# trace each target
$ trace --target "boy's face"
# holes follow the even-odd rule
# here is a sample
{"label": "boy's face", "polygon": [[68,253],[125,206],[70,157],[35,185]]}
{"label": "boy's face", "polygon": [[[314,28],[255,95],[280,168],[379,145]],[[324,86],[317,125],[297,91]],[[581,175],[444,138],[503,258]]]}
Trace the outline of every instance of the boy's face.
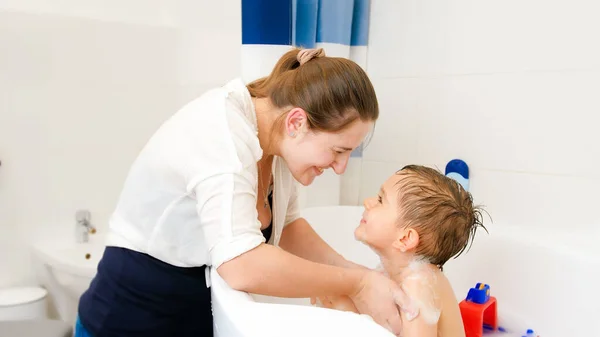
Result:
{"label": "boy's face", "polygon": [[398,222],[400,217],[398,199],[398,193],[396,185],[401,179],[407,179],[394,173],[382,186],[377,196],[365,199],[364,204],[365,210],[360,224],[356,229],[354,233],[356,239],[364,243],[372,248],[377,252],[384,252],[390,249],[401,233],[402,229]]}

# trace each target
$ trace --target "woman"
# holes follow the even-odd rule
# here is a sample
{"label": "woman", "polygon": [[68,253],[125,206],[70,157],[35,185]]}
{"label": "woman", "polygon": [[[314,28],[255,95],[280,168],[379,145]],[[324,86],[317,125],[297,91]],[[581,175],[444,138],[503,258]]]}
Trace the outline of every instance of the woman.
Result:
{"label": "woman", "polygon": [[311,50],[294,49],[282,56],[269,76],[245,85],[238,79],[210,91],[185,106],[161,126],[149,141],[131,168],[116,209],[110,220],[107,246],[96,276],[80,300],[77,336],[212,336],[212,319],[210,293],[205,280],[205,268],[212,265],[232,288],[247,292],[283,297],[315,297],[323,295],[349,296],[361,312],[370,315],[379,323],[397,332],[401,324],[397,307],[404,295],[392,281],[380,274],[347,261],[324,242],[299,215],[295,182],[308,185],[328,167],[340,174],[344,172],[351,152],[366,138],[379,114],[375,92],[367,76],[359,66],[347,59],[326,57],[321,49]]}

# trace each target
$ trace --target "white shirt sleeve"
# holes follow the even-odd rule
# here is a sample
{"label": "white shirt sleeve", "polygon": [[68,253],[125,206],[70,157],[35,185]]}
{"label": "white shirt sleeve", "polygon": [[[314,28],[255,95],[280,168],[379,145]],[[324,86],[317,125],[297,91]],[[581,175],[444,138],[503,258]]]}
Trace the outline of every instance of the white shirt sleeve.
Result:
{"label": "white shirt sleeve", "polygon": [[228,173],[211,177],[197,184],[194,189],[197,200],[197,212],[203,229],[211,263],[216,268],[228,261],[256,247],[265,241],[260,229],[260,225],[256,208],[256,199],[252,176],[248,173]]}
{"label": "white shirt sleeve", "polygon": [[208,250],[210,265],[216,268],[222,264],[256,247],[266,241],[261,232],[256,207],[256,188],[257,180],[256,163],[263,154],[254,130],[248,126],[247,122],[237,111],[235,106],[228,100],[225,104],[225,111],[214,110],[214,116],[203,124],[196,143],[198,153],[203,153],[188,161],[186,169],[188,178],[186,182],[188,191],[193,192],[196,199],[196,210]]}

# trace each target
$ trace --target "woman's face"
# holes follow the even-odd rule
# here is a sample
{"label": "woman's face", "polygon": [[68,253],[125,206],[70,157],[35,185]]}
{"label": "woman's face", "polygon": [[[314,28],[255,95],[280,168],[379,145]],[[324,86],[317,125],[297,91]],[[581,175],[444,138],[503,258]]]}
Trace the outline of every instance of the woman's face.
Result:
{"label": "woman's face", "polygon": [[286,129],[281,146],[281,155],[286,162],[291,173],[298,182],[305,186],[310,185],[316,177],[322,174],[325,169],[332,168],[337,175],[341,174],[345,171],[351,152],[361,144],[372,128],[374,123],[357,120],[341,131],[335,133],[323,132],[314,132],[307,127],[306,119],[301,118],[304,112],[300,109],[299,119],[288,123],[290,116],[286,119]]}

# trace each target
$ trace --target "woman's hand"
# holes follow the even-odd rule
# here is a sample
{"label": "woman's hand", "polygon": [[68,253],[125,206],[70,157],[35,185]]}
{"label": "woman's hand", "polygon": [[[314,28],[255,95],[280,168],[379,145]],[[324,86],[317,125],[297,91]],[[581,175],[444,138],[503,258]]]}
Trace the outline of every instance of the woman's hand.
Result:
{"label": "woman's hand", "polygon": [[343,311],[349,311],[359,313],[358,309],[356,307],[351,299],[347,296],[324,296],[326,297],[311,298],[311,304],[315,305],[318,304],[322,307]]}
{"label": "woman's hand", "polygon": [[368,271],[362,278],[356,292],[349,296],[360,313],[369,315],[379,324],[391,331],[396,335],[400,334],[402,330],[402,322],[400,314],[400,310],[404,311],[409,321],[418,315],[418,309],[412,304],[410,300],[397,284],[387,277],[376,271]]}

